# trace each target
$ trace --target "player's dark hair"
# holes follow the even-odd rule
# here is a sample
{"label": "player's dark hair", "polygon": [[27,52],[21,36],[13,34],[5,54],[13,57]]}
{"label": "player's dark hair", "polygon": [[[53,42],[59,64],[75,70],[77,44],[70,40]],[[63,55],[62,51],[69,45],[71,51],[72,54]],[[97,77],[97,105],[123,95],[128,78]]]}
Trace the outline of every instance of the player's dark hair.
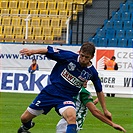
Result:
{"label": "player's dark hair", "polygon": [[89,54],[93,56],[94,56],[95,52],[95,47],[93,43],[89,42],[84,42],[86,43],[83,43],[80,49],[80,51],[83,51],[81,52]]}

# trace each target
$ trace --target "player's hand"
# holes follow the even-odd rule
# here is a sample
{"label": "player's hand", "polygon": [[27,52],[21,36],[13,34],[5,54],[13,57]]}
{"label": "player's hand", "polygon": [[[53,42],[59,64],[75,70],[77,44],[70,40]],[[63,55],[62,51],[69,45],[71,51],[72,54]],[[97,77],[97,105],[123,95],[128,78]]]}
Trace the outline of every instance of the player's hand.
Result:
{"label": "player's hand", "polygon": [[112,115],[107,109],[105,112],[104,110],[104,115],[110,120],[112,121]]}
{"label": "player's hand", "polygon": [[26,48],[23,49],[19,51],[21,52],[19,52],[20,54],[29,56],[32,55],[31,50],[30,50]]}
{"label": "player's hand", "polygon": [[125,133],[126,133],[126,130],[121,126],[117,124],[113,124],[113,126],[116,130],[123,131]]}

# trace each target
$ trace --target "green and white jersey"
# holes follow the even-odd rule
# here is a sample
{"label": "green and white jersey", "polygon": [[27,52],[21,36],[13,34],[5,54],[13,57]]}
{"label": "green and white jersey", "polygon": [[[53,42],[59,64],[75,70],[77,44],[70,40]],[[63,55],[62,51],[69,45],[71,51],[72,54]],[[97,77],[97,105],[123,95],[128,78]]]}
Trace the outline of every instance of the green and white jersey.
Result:
{"label": "green and white jersey", "polygon": [[76,115],[78,126],[78,130],[82,129],[83,123],[87,114],[88,110],[88,107],[87,109],[86,104],[89,102],[93,102],[93,99],[91,93],[88,91],[83,87],[82,87],[78,95],[75,97],[74,98],[75,103],[76,107]]}

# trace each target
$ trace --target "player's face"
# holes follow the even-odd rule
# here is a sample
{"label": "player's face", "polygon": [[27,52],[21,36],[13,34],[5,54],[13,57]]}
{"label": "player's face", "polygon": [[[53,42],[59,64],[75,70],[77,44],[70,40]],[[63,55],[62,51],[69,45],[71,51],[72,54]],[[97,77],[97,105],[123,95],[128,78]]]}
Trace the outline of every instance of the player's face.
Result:
{"label": "player's face", "polygon": [[79,53],[80,57],[79,55],[79,62],[82,67],[87,67],[88,66],[91,59],[93,58],[90,54],[84,53],[81,51]]}

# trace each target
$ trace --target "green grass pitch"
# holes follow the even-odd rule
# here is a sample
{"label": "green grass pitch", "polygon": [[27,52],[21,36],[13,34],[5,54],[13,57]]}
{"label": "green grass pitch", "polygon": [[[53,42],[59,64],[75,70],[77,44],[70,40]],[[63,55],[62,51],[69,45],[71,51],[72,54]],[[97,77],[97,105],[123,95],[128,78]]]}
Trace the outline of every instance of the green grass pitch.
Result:
{"label": "green grass pitch", "polygon": [[[11,93],[0,93],[0,133],[17,133],[17,130],[21,124],[20,119],[21,114],[23,113],[28,106],[36,96],[36,94],[29,94]],[[112,113],[112,115],[113,121],[122,126],[127,130],[127,133],[133,133],[133,99],[131,98],[122,98],[110,97],[106,97],[106,102],[108,110]],[[53,108],[45,117],[45,115],[41,115],[34,119],[34,121],[36,124],[34,128],[30,130],[33,133],[55,133],[55,128],[57,123],[60,118],[55,112]],[[86,118],[83,128],[84,129],[79,132],[82,133],[118,133],[120,132],[105,124],[100,121],[93,116],[92,116],[90,112],[89,112]],[[98,103],[97,107],[101,110],[100,106]]]}

